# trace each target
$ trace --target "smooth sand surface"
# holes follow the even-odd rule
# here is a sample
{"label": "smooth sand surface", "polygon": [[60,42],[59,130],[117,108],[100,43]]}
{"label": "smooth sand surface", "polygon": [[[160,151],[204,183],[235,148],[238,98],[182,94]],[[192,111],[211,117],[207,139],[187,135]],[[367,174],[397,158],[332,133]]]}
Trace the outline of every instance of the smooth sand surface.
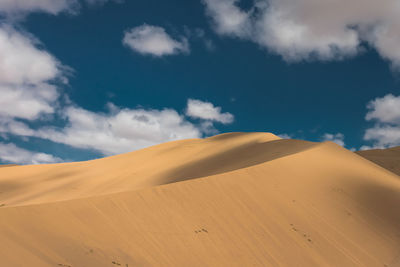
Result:
{"label": "smooth sand surface", "polygon": [[3,266],[246,266],[400,266],[400,181],[399,176],[331,142],[315,143],[296,140],[283,140],[269,133],[232,133],[205,139],[196,139],[172,142],[125,154],[87,162],[0,168],[0,237],[0,261]]}
{"label": "smooth sand surface", "polygon": [[385,149],[377,149],[371,150],[357,151],[356,153],[385,168],[397,174],[398,175],[400,175],[400,146],[397,147],[396,147]]}

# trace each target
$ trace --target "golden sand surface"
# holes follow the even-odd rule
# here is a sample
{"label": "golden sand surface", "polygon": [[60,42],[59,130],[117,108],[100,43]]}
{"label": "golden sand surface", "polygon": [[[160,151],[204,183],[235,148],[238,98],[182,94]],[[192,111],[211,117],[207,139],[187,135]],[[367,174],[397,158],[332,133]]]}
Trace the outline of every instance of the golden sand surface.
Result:
{"label": "golden sand surface", "polygon": [[171,142],[124,154],[85,162],[9,167],[0,169],[0,266],[9,266],[240,266],[400,266],[400,180],[398,176],[366,159],[331,142],[315,143],[297,140],[282,139],[270,133],[229,133],[205,139],[194,139]]}

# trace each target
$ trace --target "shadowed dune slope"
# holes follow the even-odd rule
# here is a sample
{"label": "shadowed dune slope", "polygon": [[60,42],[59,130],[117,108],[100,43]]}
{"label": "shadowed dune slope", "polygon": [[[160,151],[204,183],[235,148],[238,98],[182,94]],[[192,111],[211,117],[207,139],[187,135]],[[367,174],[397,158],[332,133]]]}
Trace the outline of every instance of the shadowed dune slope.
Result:
{"label": "shadowed dune slope", "polygon": [[389,170],[398,175],[400,175],[400,146],[396,147],[395,147],[387,149],[377,149],[371,150],[357,151],[356,153],[361,156]]}
{"label": "shadowed dune slope", "polygon": [[[89,162],[4,168],[0,170],[2,201],[6,205],[0,208],[0,255],[3,266],[58,266],[400,266],[400,183],[398,176],[331,142],[319,144],[294,140],[282,140],[271,134],[256,133],[252,134],[228,134],[203,140],[190,140],[168,143],[131,153]],[[18,197],[17,191],[24,197]]]}

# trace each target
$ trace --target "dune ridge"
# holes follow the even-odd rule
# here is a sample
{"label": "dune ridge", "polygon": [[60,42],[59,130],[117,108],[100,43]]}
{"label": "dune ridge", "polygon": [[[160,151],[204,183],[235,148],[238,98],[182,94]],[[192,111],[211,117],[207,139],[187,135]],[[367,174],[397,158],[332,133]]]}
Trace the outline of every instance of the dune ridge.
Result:
{"label": "dune ridge", "polygon": [[87,162],[5,168],[0,170],[0,204],[5,204],[0,210],[0,255],[3,263],[9,266],[23,266],[27,262],[34,266],[279,266],[400,266],[400,214],[397,210],[400,203],[400,181],[396,175],[353,153],[331,142],[319,143],[282,139],[269,133],[233,133],[205,139],[195,139],[172,142],[117,156]]}

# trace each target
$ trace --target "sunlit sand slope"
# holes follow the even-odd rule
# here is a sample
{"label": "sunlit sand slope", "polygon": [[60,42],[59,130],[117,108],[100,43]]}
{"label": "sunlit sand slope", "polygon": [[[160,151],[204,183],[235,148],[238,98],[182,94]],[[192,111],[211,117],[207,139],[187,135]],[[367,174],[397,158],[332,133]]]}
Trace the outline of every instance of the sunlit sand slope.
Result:
{"label": "sunlit sand slope", "polygon": [[398,175],[400,175],[400,147],[392,147],[394,148],[385,149],[381,149],[367,150],[355,152],[358,154],[363,157],[368,159],[373,162],[397,174]]}
{"label": "sunlit sand slope", "polygon": [[[270,134],[231,134],[203,140],[192,140],[169,143],[132,153],[85,163],[3,168],[0,173],[3,183],[12,174],[16,184],[0,190],[5,206],[0,208],[0,255],[3,266],[400,266],[400,183],[398,176],[331,142],[319,144],[292,140],[281,140]],[[69,165],[76,169],[59,178],[62,182],[56,186],[52,175],[59,168],[67,171]],[[142,155],[140,164],[130,157],[136,153]],[[19,177],[17,168],[30,168]],[[55,190],[54,194],[41,189],[40,184],[50,190]],[[102,167],[102,171],[91,170],[90,166]],[[121,172],[115,176],[110,175],[111,170]],[[77,174],[81,171],[97,175]],[[25,195],[20,199],[15,191]],[[76,186],[77,194],[69,188]],[[70,183],[63,181],[71,178]]]}

